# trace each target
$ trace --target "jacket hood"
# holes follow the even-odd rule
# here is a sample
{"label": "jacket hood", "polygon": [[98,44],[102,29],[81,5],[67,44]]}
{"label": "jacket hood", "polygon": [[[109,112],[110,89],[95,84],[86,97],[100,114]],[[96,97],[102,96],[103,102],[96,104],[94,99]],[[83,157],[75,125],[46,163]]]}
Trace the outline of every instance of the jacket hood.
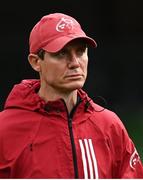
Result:
{"label": "jacket hood", "polygon": [[[41,99],[37,93],[40,87],[40,80],[36,79],[30,79],[26,80],[27,79],[23,80],[18,84],[14,85],[14,86],[9,95],[5,103],[4,109],[14,108],[27,109],[25,110],[35,111],[39,111],[39,110],[44,108],[47,103],[43,100]],[[84,99],[84,101],[91,101],[91,100],[83,90],[78,90],[78,93],[82,100]]]}
{"label": "jacket hood", "polygon": [[44,101],[40,98],[36,92],[40,87],[40,81],[35,79],[31,79],[27,80],[23,80],[18,84],[14,85],[14,86],[9,95],[5,103],[4,109],[13,108],[18,108],[30,110],[34,111],[39,109],[44,103]]}

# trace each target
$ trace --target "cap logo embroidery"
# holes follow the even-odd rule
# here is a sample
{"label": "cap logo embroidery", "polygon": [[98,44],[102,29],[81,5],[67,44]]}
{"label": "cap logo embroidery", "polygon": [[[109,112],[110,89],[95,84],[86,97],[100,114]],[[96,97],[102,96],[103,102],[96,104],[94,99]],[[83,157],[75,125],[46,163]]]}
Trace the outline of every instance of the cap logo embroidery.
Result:
{"label": "cap logo embroidery", "polygon": [[56,26],[56,30],[59,32],[64,32],[70,30],[74,29],[73,28],[73,24],[74,24],[73,20],[64,18],[61,18],[61,19]]}
{"label": "cap logo embroidery", "polygon": [[140,158],[138,154],[136,148],[135,150],[131,156],[130,159],[130,167],[133,169],[135,169],[136,164],[138,163]]}

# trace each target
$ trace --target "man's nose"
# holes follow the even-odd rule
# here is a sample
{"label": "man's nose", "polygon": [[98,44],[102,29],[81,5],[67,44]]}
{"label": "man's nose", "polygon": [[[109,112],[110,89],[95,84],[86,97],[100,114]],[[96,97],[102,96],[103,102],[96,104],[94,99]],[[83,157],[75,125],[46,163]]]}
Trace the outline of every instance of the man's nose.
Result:
{"label": "man's nose", "polygon": [[73,52],[70,56],[70,58],[68,62],[68,67],[71,68],[78,68],[80,66],[79,61],[79,57],[74,53]]}

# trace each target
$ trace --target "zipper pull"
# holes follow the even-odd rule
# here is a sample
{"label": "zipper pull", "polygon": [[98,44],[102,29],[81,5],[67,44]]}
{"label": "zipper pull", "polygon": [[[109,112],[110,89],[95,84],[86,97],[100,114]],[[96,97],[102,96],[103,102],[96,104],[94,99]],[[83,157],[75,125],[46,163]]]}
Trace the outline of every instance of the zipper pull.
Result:
{"label": "zipper pull", "polygon": [[72,128],[72,118],[69,118],[69,128],[73,129]]}

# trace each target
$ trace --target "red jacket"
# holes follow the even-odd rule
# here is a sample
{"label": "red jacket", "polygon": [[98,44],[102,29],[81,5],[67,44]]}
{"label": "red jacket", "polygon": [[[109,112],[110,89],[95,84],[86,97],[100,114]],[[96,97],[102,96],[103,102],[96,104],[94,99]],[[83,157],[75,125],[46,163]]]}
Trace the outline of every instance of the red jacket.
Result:
{"label": "red jacket", "polygon": [[38,80],[24,80],[21,84],[15,85],[6,102],[4,110],[0,114],[0,178],[80,178],[143,178],[143,169],[141,161],[132,141],[129,137],[121,121],[116,114],[95,104],[87,95],[86,93],[81,90],[78,91],[78,95],[81,100],[71,114],[69,116],[64,102],[62,99],[52,102],[45,103],[37,94],[40,84]]}

